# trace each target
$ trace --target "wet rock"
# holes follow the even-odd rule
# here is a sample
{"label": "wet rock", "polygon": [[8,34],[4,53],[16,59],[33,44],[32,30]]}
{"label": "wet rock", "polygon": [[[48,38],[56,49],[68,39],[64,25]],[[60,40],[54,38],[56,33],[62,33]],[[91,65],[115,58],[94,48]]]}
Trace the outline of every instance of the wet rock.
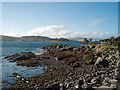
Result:
{"label": "wet rock", "polygon": [[17,73],[13,73],[13,77],[21,77],[21,75]]}
{"label": "wet rock", "polygon": [[6,83],[7,81],[8,80],[3,80],[2,83]]}
{"label": "wet rock", "polygon": [[6,59],[13,62],[23,60],[25,60],[30,58],[34,58],[35,56],[35,54],[31,52],[20,52],[22,53],[18,53],[10,56],[3,57]]}

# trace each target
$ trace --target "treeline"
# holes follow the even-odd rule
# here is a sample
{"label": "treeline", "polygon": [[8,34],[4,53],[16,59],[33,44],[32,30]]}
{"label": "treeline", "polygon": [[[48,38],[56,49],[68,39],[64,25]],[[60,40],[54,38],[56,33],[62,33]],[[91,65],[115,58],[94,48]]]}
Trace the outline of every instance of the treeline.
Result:
{"label": "treeline", "polygon": [[117,38],[113,37],[111,37],[103,40],[99,40],[103,43],[105,43],[115,46],[120,46],[120,36],[116,37]]}

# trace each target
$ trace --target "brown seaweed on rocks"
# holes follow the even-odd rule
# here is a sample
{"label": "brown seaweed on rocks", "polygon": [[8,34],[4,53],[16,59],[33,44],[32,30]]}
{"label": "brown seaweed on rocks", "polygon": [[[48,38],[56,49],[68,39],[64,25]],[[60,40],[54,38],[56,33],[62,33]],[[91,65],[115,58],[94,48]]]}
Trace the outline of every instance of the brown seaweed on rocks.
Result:
{"label": "brown seaweed on rocks", "polygon": [[[25,61],[19,60],[21,61],[17,60],[14,61],[19,61],[18,64],[21,65],[26,65],[30,67],[32,67],[40,64],[43,65],[47,66],[47,71],[46,69],[44,73],[31,77],[28,77],[24,79],[28,82],[24,82],[20,80],[16,81],[16,87],[23,88],[45,89],[58,90],[65,90],[69,89],[70,90],[74,90],[89,89],[105,87],[110,88],[112,89],[117,87],[116,81],[117,82],[118,81],[117,76],[118,71],[117,70],[117,61],[119,60],[118,51],[115,49],[107,49],[103,47],[101,46],[103,45],[92,44],[88,46],[72,47],[67,45],[61,44],[54,44],[56,45],[51,45],[43,47],[44,51],[45,52],[41,55],[32,55],[33,57],[25,59],[23,60]],[[11,58],[13,57],[8,57]]]}

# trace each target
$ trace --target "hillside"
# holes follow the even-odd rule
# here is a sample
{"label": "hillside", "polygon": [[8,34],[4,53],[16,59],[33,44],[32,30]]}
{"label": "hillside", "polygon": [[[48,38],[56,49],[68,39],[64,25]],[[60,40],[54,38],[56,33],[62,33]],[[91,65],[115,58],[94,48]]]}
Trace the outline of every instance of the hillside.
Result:
{"label": "hillside", "polygon": [[8,36],[0,35],[0,37],[3,39],[0,39],[0,41],[24,41],[29,42],[27,41],[36,42],[51,42],[64,41],[71,41],[65,38],[58,38],[60,39],[56,38],[52,38],[41,36],[28,36],[16,37]]}

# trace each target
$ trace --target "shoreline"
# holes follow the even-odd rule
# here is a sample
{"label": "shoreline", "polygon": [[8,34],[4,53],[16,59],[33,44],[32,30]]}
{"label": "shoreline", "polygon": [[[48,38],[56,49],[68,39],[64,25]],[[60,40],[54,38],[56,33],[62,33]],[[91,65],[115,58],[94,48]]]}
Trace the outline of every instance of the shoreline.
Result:
{"label": "shoreline", "polygon": [[[33,67],[41,64],[42,65],[47,66],[47,70],[43,73],[42,74],[27,78],[24,78],[24,80],[19,79],[14,85],[16,86],[16,88],[41,88],[54,89],[52,88],[58,89],[58,90],[62,88],[64,89],[68,89],[72,90],[73,89],[88,88],[92,88],[96,86],[100,88],[101,86],[105,86],[109,88],[116,88],[116,82],[119,81],[116,79],[118,71],[114,72],[117,68],[117,62],[118,58],[119,57],[115,56],[117,52],[116,50],[110,50],[103,48],[100,47],[100,45],[93,45],[87,46],[73,47],[66,45],[61,44],[57,44],[55,45],[48,45],[50,46],[43,47],[44,51],[42,55],[34,56],[34,55],[30,53],[29,52],[30,56],[28,55],[29,59],[31,55],[32,55],[33,61],[29,62],[30,63],[27,62],[19,61],[19,65],[27,66],[33,66]],[[113,55],[116,59],[113,63],[112,58],[114,57],[110,57],[110,55]],[[13,58],[17,55],[19,56],[19,54],[16,54],[12,56]],[[5,58],[7,59],[11,57],[9,56]],[[112,75],[116,76],[112,79]],[[115,84],[111,84],[109,83],[114,82]],[[112,70],[114,73],[108,71]],[[33,65],[30,65],[28,64],[33,63]],[[107,52],[110,54],[105,53],[103,52]],[[20,60],[20,59],[21,58],[17,59]],[[17,61],[15,60],[14,60],[15,62]],[[111,74],[111,76],[108,75]],[[111,58],[109,59],[106,58]]]}

